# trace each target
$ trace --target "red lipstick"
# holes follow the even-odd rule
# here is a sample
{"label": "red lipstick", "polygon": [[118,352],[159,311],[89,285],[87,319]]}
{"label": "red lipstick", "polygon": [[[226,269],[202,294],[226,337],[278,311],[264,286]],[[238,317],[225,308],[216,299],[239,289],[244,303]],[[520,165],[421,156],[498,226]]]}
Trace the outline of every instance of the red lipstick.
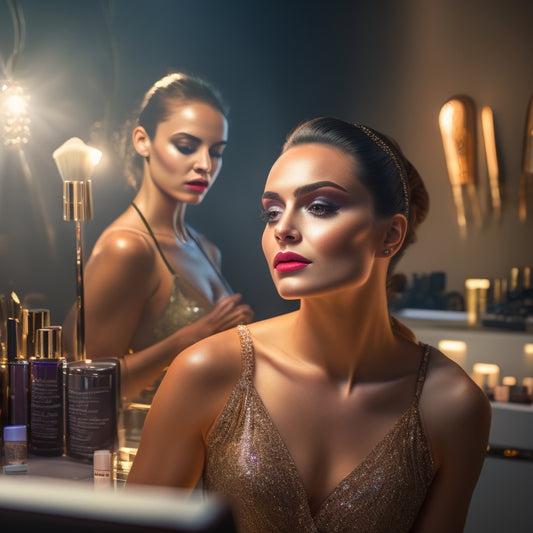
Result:
{"label": "red lipstick", "polygon": [[291,272],[299,270],[305,268],[311,261],[300,255],[293,252],[278,252],[274,259],[274,267],[277,271],[282,272]]}
{"label": "red lipstick", "polygon": [[185,183],[186,187],[195,192],[201,193],[205,191],[210,183],[207,180],[200,178],[199,179],[191,180]]}

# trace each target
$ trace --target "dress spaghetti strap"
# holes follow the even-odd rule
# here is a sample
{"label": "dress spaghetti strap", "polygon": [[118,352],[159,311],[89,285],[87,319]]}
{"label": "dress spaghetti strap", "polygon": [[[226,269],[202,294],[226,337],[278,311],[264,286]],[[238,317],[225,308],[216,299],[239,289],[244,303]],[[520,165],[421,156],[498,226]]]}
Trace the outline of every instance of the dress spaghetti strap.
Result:
{"label": "dress spaghetti strap", "polygon": [[248,382],[252,382],[254,373],[255,366],[254,347],[250,332],[246,325],[240,325],[236,327],[240,338],[241,354],[243,367],[242,378]]}
{"label": "dress spaghetti strap", "polygon": [[140,210],[133,201],[131,204],[139,215],[149,234],[153,240],[156,247],[161,257],[170,272],[173,276],[177,276],[174,270],[167,260],[153,232],[146,219]]}
{"label": "dress spaghetti strap", "polygon": [[[233,294],[233,291],[220,271],[206,252],[200,241],[193,233],[189,227],[188,230],[188,235],[194,242],[212,268],[219,279],[222,285],[228,294]],[[161,257],[170,273],[177,278],[179,277],[166,258],[148,222],[138,207],[133,201],[131,204],[137,212],[153,241]]]}
{"label": "dress spaghetti strap", "polygon": [[420,366],[417,381],[414,401],[417,405],[419,400],[425,380],[426,376],[428,363],[429,359],[430,350],[430,346],[426,344],[421,344],[424,351],[423,357]]}

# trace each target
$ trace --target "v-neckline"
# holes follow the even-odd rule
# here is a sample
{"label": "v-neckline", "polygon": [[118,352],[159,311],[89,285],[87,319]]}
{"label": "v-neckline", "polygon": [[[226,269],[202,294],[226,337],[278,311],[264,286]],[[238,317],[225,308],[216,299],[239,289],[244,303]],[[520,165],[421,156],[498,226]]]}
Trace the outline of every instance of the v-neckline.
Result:
{"label": "v-neckline", "polygon": [[403,421],[407,417],[410,415],[412,410],[416,408],[416,396],[408,407],[402,412],[382,438],[377,442],[363,459],[345,476],[335,485],[322,501],[315,511],[312,510],[309,501],[309,496],[301,474],[278,428],[272,418],[269,411],[263,401],[253,382],[250,383],[251,389],[256,398],[265,417],[272,429],[280,446],[287,458],[289,464],[294,474],[302,500],[306,502],[306,507],[310,517],[314,522],[328,503],[348,480],[355,476],[373,456],[375,456],[384,443]]}

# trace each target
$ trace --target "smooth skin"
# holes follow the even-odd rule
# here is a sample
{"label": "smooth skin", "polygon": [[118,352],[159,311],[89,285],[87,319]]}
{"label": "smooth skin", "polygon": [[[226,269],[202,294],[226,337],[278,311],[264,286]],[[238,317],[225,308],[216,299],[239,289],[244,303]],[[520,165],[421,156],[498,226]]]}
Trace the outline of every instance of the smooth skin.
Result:
{"label": "smooth skin", "polygon": [[[132,205],[104,231],[96,243],[85,269],[85,322],[87,357],[93,359],[119,357],[121,361],[123,392],[125,396],[132,397],[145,387],[151,384],[182,350],[204,337],[252,320],[253,314],[249,306],[241,302],[241,294],[229,296],[208,260],[188,236],[185,221],[186,206],[199,204],[216,179],[222,164],[222,154],[227,142],[227,121],[219,111],[202,102],[175,101],[166,120],[158,124],[153,140],[140,125],[132,133],[134,147],[144,159],[143,180],[134,201],[148,221],[167,259],[177,274],[215,306],[209,314],[158,342],[154,341],[154,327],[168,302],[173,278],[154,246],[153,241]],[[201,244],[214,265],[220,268],[220,254],[216,246],[204,238]]]}
{"label": "smooth skin", "polygon": [[[267,222],[263,237],[263,249],[276,287],[282,297],[302,300],[298,311],[249,325],[256,356],[255,386],[296,465],[307,491],[311,513],[317,510],[336,485],[364,459],[412,403],[423,347],[393,333],[388,312],[385,284],[390,257],[383,252],[389,248],[397,252],[405,235],[406,219],[401,213],[385,220],[375,218],[371,196],[357,179],[357,165],[353,158],[327,145],[305,144],[288,149],[275,163],[267,180],[263,201]],[[201,476],[205,460],[206,441],[241,373],[240,345],[236,331],[224,331],[189,348],[174,361],[155,398],[127,484],[148,484],[194,488]],[[434,462],[434,479],[413,531],[433,533],[458,533],[464,529],[469,503],[483,463],[490,423],[490,405],[485,395],[458,365],[433,348],[419,407]],[[307,267],[284,273],[274,268],[276,254],[288,251],[298,253],[309,261]]]}

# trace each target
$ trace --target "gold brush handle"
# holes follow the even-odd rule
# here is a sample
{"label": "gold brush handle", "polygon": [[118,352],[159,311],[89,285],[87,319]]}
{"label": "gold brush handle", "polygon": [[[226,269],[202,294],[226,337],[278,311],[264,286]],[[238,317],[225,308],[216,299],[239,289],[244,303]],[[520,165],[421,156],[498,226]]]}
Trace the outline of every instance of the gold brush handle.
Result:
{"label": "gold brush handle", "polygon": [[519,216],[521,221],[525,221],[527,217],[528,202],[533,194],[533,95],[529,102],[525,128],[523,147],[522,172],[520,180],[519,199]]}
{"label": "gold brush handle", "polygon": [[494,121],[492,109],[488,106],[484,106],[482,110],[481,116],[486,158],[490,189],[492,206],[494,218],[498,221],[501,217],[501,197],[499,171],[495,135]]}
{"label": "gold brush handle", "polygon": [[466,238],[467,220],[464,192],[474,221],[477,226],[481,226],[481,213],[477,197],[476,182],[475,131],[475,107],[473,101],[465,96],[456,96],[447,101],[442,107],[439,116],[439,122],[445,155],[448,173],[454,199],[461,236]]}

